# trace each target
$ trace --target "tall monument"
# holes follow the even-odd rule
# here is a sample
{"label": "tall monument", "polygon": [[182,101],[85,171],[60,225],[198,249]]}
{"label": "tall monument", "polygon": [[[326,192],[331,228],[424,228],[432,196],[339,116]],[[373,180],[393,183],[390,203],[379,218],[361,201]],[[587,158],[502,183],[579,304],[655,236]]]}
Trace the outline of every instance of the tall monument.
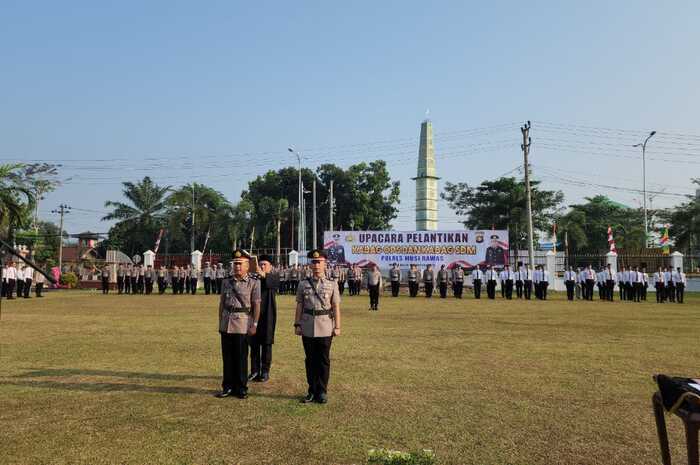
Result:
{"label": "tall monument", "polygon": [[437,182],[439,178],[436,176],[435,161],[435,154],[433,142],[432,122],[426,118],[421,125],[417,177],[413,178],[416,182],[416,230],[438,230],[438,193]]}

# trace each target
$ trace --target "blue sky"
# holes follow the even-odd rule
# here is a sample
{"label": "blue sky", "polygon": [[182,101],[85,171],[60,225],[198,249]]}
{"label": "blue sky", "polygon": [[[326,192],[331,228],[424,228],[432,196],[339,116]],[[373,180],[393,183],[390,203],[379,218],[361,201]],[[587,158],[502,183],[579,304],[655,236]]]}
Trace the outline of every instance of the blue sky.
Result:
{"label": "blue sky", "polygon": [[[634,207],[642,194],[628,190],[642,188],[639,150],[629,147],[652,129],[659,131],[647,149],[647,188],[662,193],[653,199],[653,206],[672,206],[692,191],[690,177],[700,177],[700,131],[698,124],[700,62],[698,58],[700,2],[480,2],[111,2],[3,2],[0,6],[0,92],[2,97],[0,155],[3,162],[45,160],[63,164],[64,185],[41,202],[40,217],[57,221],[50,211],[63,201],[77,209],[65,219],[68,232],[107,231],[109,225],[99,221],[106,200],[120,199],[121,181],[135,181],[148,174],[161,184],[179,185],[193,180],[211,185],[235,201],[253,176],[295,162],[285,150],[291,144],[307,155],[307,167],[329,161],[344,166],[364,160],[387,158],[392,176],[402,182],[402,204],[395,228],[412,230],[418,131],[428,108],[436,134],[438,170],[444,181],[476,183],[512,171],[521,163],[519,123],[533,120],[533,174],[549,188],[564,190],[568,204],[601,192]],[[459,227],[445,204],[441,204],[441,229]]]}

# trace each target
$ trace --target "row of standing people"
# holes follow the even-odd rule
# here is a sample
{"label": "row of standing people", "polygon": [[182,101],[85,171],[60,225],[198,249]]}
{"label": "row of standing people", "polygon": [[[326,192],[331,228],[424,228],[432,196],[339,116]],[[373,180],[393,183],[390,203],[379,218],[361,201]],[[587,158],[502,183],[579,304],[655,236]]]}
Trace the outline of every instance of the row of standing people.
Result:
{"label": "row of standing people", "polygon": [[649,287],[653,286],[656,292],[656,303],[671,302],[683,303],[687,277],[680,267],[676,269],[658,267],[656,272],[650,277],[645,267],[632,267],[628,269],[622,266],[619,271],[614,271],[609,263],[607,266],[597,271],[590,265],[583,269],[570,267],[564,274],[564,282],[566,287],[568,300],[580,299],[593,300],[596,287],[600,300],[614,301],[615,287],[619,289],[619,300],[641,302],[646,301]]}
{"label": "row of standing people", "polygon": [[[203,290],[205,294],[220,294],[223,280],[231,274],[231,267],[225,269],[221,262],[213,266],[206,261],[204,267],[200,269],[188,265],[180,267],[176,266],[169,268],[161,266],[156,269],[150,266],[122,264],[117,267],[116,278],[116,287],[118,294],[152,294],[156,285],[159,294],[164,294],[169,288],[173,294],[196,294],[200,282],[203,282]],[[108,293],[111,279],[110,266],[106,266],[101,269],[102,289],[103,293]]]}
{"label": "row of standing people", "polygon": [[43,274],[29,266],[22,266],[11,260],[0,269],[2,276],[2,280],[0,284],[0,296],[7,299],[22,298],[30,298],[33,284],[36,297],[43,297],[43,289],[45,282],[45,278]]}

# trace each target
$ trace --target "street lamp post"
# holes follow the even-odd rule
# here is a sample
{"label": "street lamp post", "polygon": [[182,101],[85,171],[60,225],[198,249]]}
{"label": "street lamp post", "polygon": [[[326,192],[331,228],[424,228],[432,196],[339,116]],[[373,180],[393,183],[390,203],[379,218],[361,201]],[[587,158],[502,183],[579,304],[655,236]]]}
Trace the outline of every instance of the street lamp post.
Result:
{"label": "street lamp post", "polygon": [[643,207],[645,234],[645,247],[648,247],[648,235],[649,237],[648,228],[647,210],[646,185],[646,173],[645,152],[647,143],[656,133],[656,131],[651,131],[649,135],[646,138],[643,143],[639,143],[634,145],[634,147],[642,147],[643,163]]}
{"label": "street lamp post", "polygon": [[298,252],[301,253],[302,249],[302,243],[303,227],[304,223],[302,220],[302,205],[303,201],[302,196],[302,183],[301,166],[301,162],[302,158],[300,153],[296,152],[293,148],[289,147],[287,151],[296,155],[298,162],[298,210],[299,214],[298,231],[298,240],[297,244]]}

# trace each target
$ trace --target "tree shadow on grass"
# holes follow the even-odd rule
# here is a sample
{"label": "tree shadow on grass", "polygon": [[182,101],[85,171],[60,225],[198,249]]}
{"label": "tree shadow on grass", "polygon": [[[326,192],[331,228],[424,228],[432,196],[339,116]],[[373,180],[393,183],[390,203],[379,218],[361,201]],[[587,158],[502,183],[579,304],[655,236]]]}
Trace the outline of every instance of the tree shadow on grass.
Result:
{"label": "tree shadow on grass", "polygon": [[213,390],[178,386],[150,386],[138,384],[126,383],[81,382],[60,382],[43,380],[37,381],[28,381],[0,381],[0,386],[15,386],[44,389],[59,390],[94,392],[134,392],[155,393],[172,394],[205,395],[212,395],[217,391]]}
{"label": "tree shadow on grass", "polygon": [[15,378],[29,378],[50,377],[73,376],[100,376],[121,378],[134,379],[132,378],[173,381],[181,381],[193,379],[219,380],[221,377],[208,375],[176,374],[138,372],[107,370],[66,368],[54,369],[48,368],[44,369],[26,368],[27,372],[12,377]]}

